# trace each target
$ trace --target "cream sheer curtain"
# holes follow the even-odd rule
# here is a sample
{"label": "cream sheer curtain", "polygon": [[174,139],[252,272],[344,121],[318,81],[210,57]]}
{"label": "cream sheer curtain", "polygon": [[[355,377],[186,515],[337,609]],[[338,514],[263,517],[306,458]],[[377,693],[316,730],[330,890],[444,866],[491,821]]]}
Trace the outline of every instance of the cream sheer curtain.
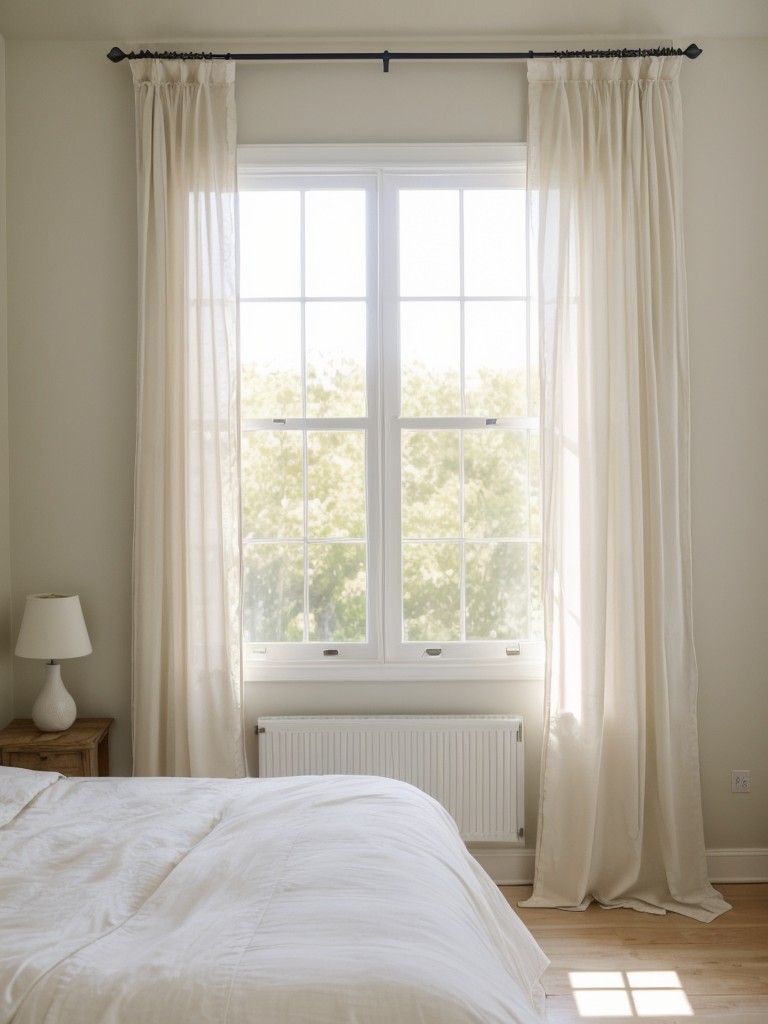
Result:
{"label": "cream sheer curtain", "polygon": [[236,229],[236,138],[233,63],[146,60],[132,61],[136,104],[139,238],[139,366],[135,512],[133,618],[133,742],[135,775],[244,776],[241,690]]}
{"label": "cream sheer curtain", "polygon": [[582,909],[591,901],[655,912],[676,911],[706,921],[730,908],[708,882],[701,810],[696,711],[697,676],[692,636],[689,518],[689,430],[686,286],[682,236],[680,58],[530,61],[529,65],[529,196],[537,238],[541,338],[545,628],[547,647],[545,730],[535,882],[529,905]]}

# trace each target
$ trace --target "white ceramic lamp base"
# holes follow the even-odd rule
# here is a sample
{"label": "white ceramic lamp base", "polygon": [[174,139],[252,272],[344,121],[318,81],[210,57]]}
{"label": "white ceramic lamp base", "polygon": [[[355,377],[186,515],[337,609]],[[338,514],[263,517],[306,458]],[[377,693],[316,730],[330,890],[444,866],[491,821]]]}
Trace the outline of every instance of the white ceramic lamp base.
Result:
{"label": "white ceramic lamp base", "polygon": [[32,719],[39,730],[49,732],[66,731],[73,723],[76,717],[76,706],[74,700],[65,687],[61,679],[60,664],[55,662],[46,663],[46,673],[44,685],[32,708]]}

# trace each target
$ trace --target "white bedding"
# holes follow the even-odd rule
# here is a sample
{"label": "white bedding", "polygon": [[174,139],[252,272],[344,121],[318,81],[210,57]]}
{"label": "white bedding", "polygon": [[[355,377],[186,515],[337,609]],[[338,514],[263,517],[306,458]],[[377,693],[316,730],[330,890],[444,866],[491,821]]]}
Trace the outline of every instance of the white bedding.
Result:
{"label": "white bedding", "polygon": [[535,1022],[544,1000],[538,981],[548,961],[489,878],[467,852],[450,817],[436,802],[413,787],[379,778],[345,776],[263,780],[66,779],[56,775],[0,767],[0,1023],[113,1024],[201,1024],[253,1022],[311,1024],[486,1024]]}

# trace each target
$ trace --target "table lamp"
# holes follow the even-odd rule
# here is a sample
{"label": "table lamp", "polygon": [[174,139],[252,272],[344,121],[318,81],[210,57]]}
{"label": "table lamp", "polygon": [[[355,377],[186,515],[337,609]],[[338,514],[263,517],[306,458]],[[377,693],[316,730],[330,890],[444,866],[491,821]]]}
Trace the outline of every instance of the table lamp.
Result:
{"label": "table lamp", "polygon": [[49,732],[64,731],[72,725],[76,716],[75,702],[63,684],[58,660],[84,656],[93,652],[82,612],[79,597],[56,594],[34,594],[28,596],[15,651],[19,657],[43,659],[47,661],[44,685],[33,706],[32,719],[39,730]]}

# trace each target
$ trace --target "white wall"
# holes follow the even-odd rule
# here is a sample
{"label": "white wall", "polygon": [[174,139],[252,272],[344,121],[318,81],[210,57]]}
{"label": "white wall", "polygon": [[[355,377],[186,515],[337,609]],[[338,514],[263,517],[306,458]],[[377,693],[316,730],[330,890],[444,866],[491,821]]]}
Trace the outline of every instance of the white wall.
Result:
{"label": "white wall", "polygon": [[[113,769],[129,772],[130,574],[135,348],[135,254],[132,90],[128,65],[112,66],[103,58],[112,41],[78,44],[65,55],[54,44],[8,42],[9,310],[13,593],[16,628],[26,592],[53,587],[81,593],[95,654],[64,668],[82,713],[114,715]],[[766,280],[766,228],[768,41],[751,42],[743,53],[736,44],[699,39],[705,55],[683,69],[693,401],[693,484],[696,634],[701,680],[700,712],[706,833],[709,847],[768,846],[768,706],[760,629],[765,612],[766,544],[761,518],[768,494],[762,439],[768,432],[768,404],[761,395],[767,355],[762,305]],[[525,72],[521,65],[393,65],[388,76],[374,65],[240,65],[236,76],[241,142],[335,141],[515,141],[525,137]],[[542,713],[541,683],[248,684],[248,728],[259,714],[362,712],[520,712],[527,723],[526,807],[529,843],[534,837]],[[39,684],[41,667],[15,660],[15,714],[28,711]],[[730,768],[751,768],[753,793],[743,798],[730,795]],[[732,54],[738,69],[725,66]]]}

